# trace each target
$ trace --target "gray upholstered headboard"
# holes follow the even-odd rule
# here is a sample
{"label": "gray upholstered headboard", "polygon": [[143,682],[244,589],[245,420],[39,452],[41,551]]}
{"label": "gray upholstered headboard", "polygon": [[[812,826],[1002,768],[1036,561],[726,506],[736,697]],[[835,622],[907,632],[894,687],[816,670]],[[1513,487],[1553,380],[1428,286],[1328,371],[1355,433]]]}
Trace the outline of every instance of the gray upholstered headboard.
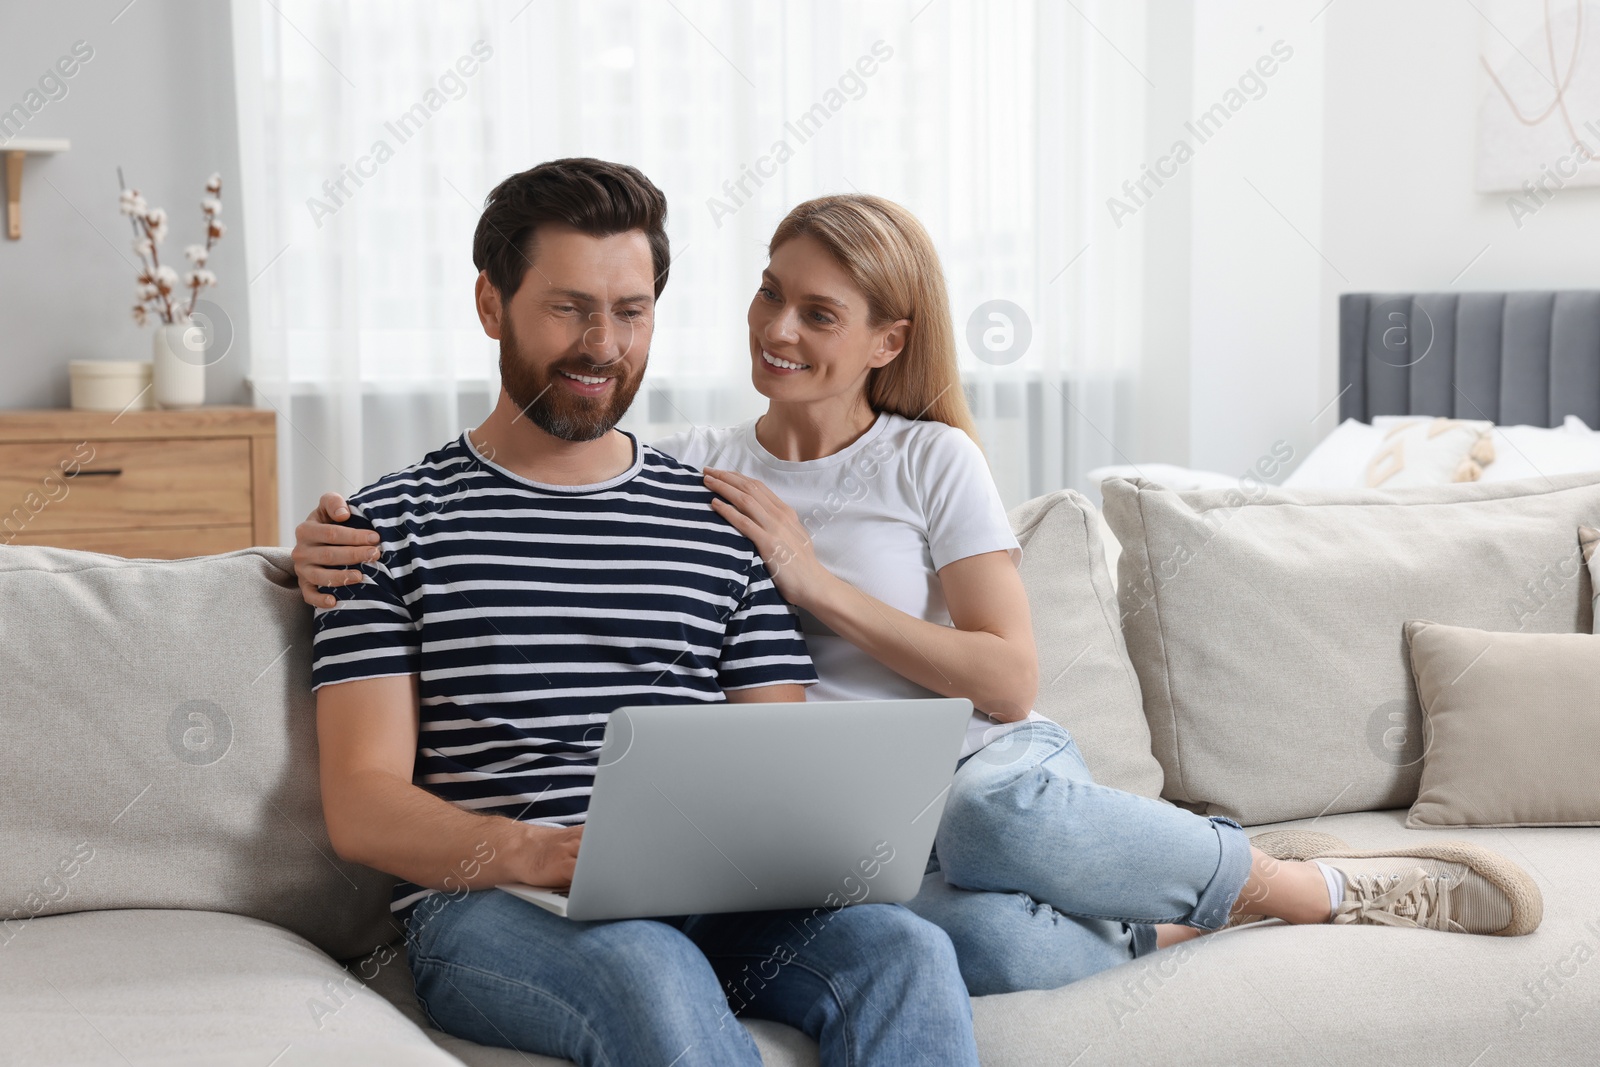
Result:
{"label": "gray upholstered headboard", "polygon": [[1370,422],[1374,415],[1418,414],[1489,420],[1505,425],[1557,426],[1572,413],[1592,427],[1600,426],[1600,290],[1392,294],[1343,293],[1340,298],[1340,417]]}

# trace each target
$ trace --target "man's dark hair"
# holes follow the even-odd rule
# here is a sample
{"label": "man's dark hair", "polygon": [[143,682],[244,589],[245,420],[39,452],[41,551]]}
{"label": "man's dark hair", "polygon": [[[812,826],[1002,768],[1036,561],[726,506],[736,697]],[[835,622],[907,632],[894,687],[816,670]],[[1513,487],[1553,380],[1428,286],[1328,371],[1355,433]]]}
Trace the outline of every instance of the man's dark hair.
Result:
{"label": "man's dark hair", "polygon": [[669,241],[664,228],[667,206],[663,193],[635,167],[590,158],[571,158],[547,162],[505,179],[489,193],[474,236],[473,260],[506,301],[516,293],[534,258],[534,230],[541,223],[559,221],[593,237],[606,237],[638,229],[646,233],[652,254],[655,297],[659,297],[666,284],[670,259]]}

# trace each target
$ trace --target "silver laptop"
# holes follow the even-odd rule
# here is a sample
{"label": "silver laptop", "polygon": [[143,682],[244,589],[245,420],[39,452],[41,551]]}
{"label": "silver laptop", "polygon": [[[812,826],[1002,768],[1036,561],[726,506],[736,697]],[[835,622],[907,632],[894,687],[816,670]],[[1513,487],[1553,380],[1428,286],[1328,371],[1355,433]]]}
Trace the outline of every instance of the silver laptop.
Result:
{"label": "silver laptop", "polygon": [[909,900],[918,892],[972,710],[965,699],[637,706],[617,709],[608,720],[571,887],[564,891],[509,883],[498,888],[571,919],[590,920],[823,907]]}

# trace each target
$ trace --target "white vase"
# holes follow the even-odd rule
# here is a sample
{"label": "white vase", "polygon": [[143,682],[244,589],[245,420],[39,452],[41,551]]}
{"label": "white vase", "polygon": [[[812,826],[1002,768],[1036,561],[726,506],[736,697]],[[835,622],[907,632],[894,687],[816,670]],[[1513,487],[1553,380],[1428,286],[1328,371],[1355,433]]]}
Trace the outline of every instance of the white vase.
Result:
{"label": "white vase", "polygon": [[191,408],[203,406],[205,398],[205,374],[207,337],[199,325],[189,324],[158,325],[154,333],[152,352],[154,401],[162,408]]}

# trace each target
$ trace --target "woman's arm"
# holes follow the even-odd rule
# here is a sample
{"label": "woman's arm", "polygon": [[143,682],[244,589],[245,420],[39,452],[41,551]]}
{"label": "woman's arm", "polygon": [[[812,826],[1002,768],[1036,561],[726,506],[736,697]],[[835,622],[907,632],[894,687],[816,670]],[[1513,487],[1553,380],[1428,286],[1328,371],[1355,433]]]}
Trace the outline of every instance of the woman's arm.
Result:
{"label": "woman's arm", "polygon": [[829,572],[817,559],[807,531],[793,510],[760,481],[734,472],[707,469],[706,484],[723,499],[714,500],[713,508],[755,543],[784,599],[816,616],[825,625],[898,674],[936,693],[973,700],[974,707],[1003,723],[1025,718],[1038,692],[1038,668],[1027,598],[1016,568],[1007,551],[988,552],[955,561],[937,571],[953,623],[948,627],[918,618],[882,602]]}
{"label": "woman's arm", "polygon": [[1001,723],[1025,719],[1038,692],[1038,667],[1027,600],[1016,567],[1006,551],[974,555],[949,564],[937,572],[952,617],[952,627],[929,622],[892,607],[836,577],[821,586],[816,597],[803,606],[827,626],[900,675],[942,695],[969,698],[975,707]]}

